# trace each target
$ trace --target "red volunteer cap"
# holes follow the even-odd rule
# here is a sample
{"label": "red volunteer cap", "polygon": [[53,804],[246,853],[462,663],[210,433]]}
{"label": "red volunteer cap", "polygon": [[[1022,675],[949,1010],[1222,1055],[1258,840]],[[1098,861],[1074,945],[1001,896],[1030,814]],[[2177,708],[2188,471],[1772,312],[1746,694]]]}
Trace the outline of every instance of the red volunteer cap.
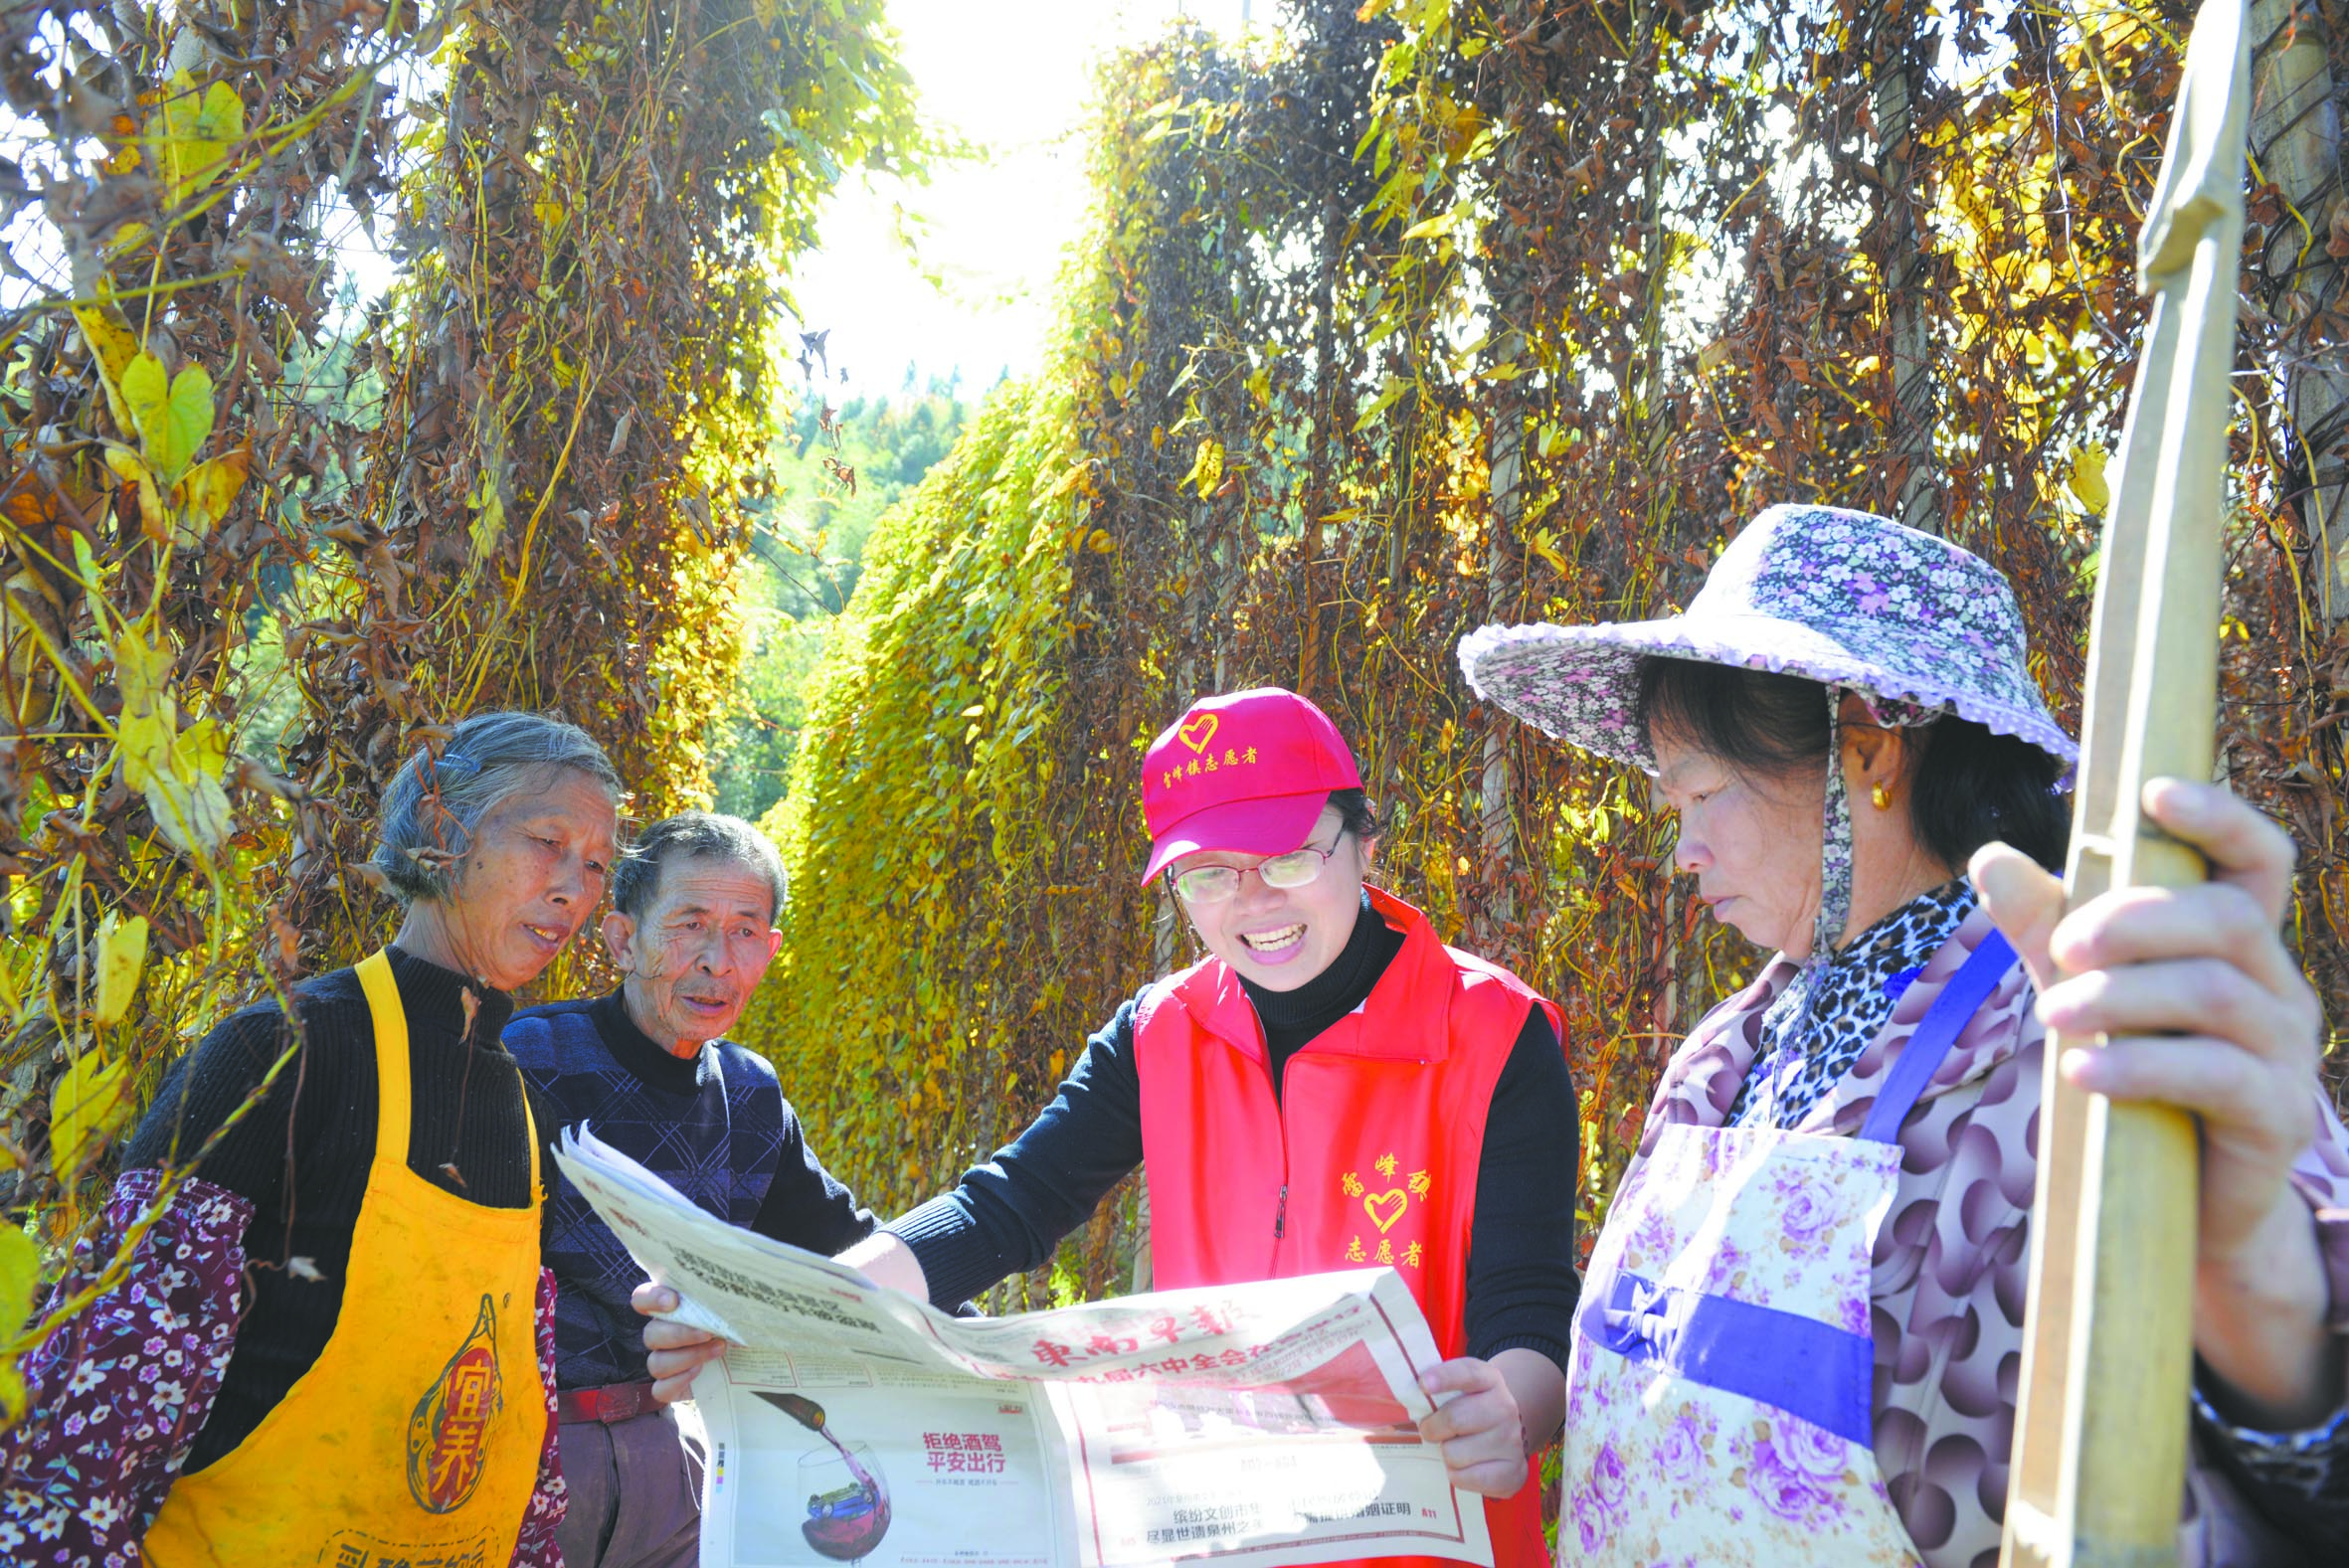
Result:
{"label": "red volunteer cap", "polygon": [[1274,856],[1303,846],[1333,790],[1362,787],[1355,757],[1331,720],[1311,701],[1284,689],[1269,686],[1202,699],[1154,740],[1146,755],[1143,784],[1146,820],[1153,842],[1145,882],[1180,856],[1203,850]]}

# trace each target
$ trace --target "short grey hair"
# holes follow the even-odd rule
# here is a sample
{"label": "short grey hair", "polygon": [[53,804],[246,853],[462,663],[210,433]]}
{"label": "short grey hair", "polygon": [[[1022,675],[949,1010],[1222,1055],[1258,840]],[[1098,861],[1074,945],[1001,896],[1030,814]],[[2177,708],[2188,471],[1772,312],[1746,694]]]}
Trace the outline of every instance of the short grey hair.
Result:
{"label": "short grey hair", "polygon": [[705,858],[744,866],[765,878],[771,894],[770,921],[781,915],[787,894],[787,874],[776,846],[759,827],[740,817],[691,809],[666,817],[644,829],[622,857],[611,881],[614,910],[634,919],[656,898],[662,867],[671,862],[691,858]]}
{"label": "short grey hair", "polygon": [[622,781],[601,746],[583,730],[560,719],[526,712],[490,711],[460,721],[438,757],[422,748],[401,767],[382,803],[378,846],[370,860],[402,902],[445,902],[453,894],[455,863],[469,847],[471,831],[488,811],[515,793],[545,787],[552,775],[565,771],[580,773],[602,784],[617,802],[623,791]]}

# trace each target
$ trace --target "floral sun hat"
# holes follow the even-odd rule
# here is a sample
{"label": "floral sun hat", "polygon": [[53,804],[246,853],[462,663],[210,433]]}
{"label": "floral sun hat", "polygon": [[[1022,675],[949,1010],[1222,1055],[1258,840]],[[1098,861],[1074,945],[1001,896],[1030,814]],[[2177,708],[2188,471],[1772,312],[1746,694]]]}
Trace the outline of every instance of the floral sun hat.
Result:
{"label": "floral sun hat", "polygon": [[1859,693],[1881,711],[1914,704],[1913,723],[1948,712],[2034,744],[2070,769],[2078,749],[2054,720],[2028,667],[2022,617],[2004,575],[1959,546],[1869,513],[1816,506],[1778,505],[1761,512],[1724,550],[1685,613],[1656,619],[1583,625],[1487,625],[1464,639],[1458,656],[1476,695],[1575,747],[1653,771],[1656,765],[1635,717],[1640,661],[1651,654],[1793,674]]}

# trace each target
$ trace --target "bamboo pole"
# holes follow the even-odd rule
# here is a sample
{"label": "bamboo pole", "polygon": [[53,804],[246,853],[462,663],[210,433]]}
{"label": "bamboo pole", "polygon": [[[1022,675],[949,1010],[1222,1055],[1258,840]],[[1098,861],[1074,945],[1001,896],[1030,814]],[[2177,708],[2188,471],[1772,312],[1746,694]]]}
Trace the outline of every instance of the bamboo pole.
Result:
{"label": "bamboo pole", "polygon": [[[2245,0],[2205,0],[2194,26],[2164,164],[2139,244],[2139,284],[2153,299],[2107,517],[2094,615],[2068,892],[2074,908],[2112,887],[2192,885],[2208,874],[2200,857],[2141,818],[2142,785],[2155,777],[2209,778],[2213,766],[2222,532],[2250,90]],[[2048,1039],[2033,1253],[2016,1442],[2001,1561],[2005,1568],[2102,1568],[2175,1563],[2186,1455],[2199,1151],[2193,1119],[2168,1107],[2117,1102],[2073,1091],[2056,1072],[2067,1040]]]}

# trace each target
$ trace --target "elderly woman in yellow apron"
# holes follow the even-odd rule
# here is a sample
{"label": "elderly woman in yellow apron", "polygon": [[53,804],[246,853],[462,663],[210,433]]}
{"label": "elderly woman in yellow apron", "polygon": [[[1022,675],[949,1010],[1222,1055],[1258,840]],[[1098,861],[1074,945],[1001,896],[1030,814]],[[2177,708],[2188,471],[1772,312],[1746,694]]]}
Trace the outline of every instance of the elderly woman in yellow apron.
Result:
{"label": "elderly woman in yellow apron", "polygon": [[[127,1272],[28,1358],[31,1413],[0,1445],[0,1559],[13,1563],[216,1565],[554,1564],[562,1485],[551,1455],[551,1284],[540,1269],[540,1140],[516,1064],[497,1044],[514,989],[531,982],[592,916],[614,856],[620,782],[597,744],[571,725],[529,714],[487,713],[463,722],[438,760],[421,753],[404,765],[385,800],[376,864],[408,907],[392,947],[294,989],[292,1020],[267,1001],[228,1018],[174,1067],[130,1141],[101,1235],[78,1254],[60,1293],[86,1288],[132,1227],[163,1205]],[[173,1190],[163,1174],[193,1162],[193,1175]]]}
{"label": "elderly woman in yellow apron", "polygon": [[1680,821],[1675,863],[1717,917],[1775,956],[1700,1022],[1671,1061],[1592,1254],[1569,1358],[1561,1563],[1995,1565],[2012,1443],[2045,1032],[2177,1035],[2065,1060],[2067,1077],[2092,1091],[2183,1106],[2204,1126],[2192,1468],[2179,1538],[2186,1564],[2298,1562],[2348,1539],[2349,1142],[2317,1084],[2319,1009],[2276,935],[2289,888],[2289,840],[2221,788],[2169,781],[2148,792],[2154,818],[2210,855],[2216,877],[2202,889],[2108,897],[2059,925],[2067,805],[2058,789],[2076,756],[2029,676],[2021,618],[2005,579],[1967,551],[1869,514],[1779,506],[1737,536],[1684,615],[1630,624],[1489,627],[1463,642],[1462,667],[1480,695],[1580,749],[1644,768]]}

